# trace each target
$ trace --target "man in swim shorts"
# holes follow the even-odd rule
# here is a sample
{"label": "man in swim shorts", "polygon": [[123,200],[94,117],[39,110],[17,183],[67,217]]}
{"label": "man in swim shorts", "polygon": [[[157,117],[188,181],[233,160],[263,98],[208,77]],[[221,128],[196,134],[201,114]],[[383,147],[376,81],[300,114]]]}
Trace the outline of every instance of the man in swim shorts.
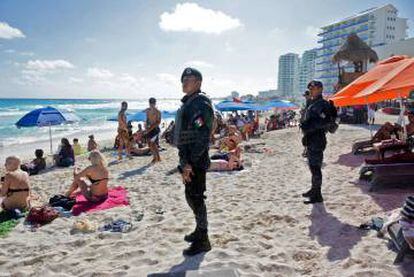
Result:
{"label": "man in swim shorts", "polygon": [[146,124],[146,133],[147,141],[152,153],[153,157],[152,163],[156,163],[161,161],[158,148],[157,141],[160,133],[160,129],[159,126],[161,122],[161,115],[160,111],[156,108],[156,99],[154,98],[150,98],[149,101],[149,106],[150,106],[146,111],[146,117],[147,115]]}

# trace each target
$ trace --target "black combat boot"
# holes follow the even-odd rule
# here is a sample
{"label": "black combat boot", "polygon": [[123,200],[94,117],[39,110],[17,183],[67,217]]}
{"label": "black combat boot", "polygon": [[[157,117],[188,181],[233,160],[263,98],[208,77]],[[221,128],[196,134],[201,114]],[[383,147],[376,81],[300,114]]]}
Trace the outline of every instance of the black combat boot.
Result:
{"label": "black combat boot", "polygon": [[309,200],[305,201],[304,200],[304,204],[310,204],[319,203],[323,202],[323,198],[321,192],[321,188],[314,188],[313,191],[309,197]]}
{"label": "black combat boot", "polygon": [[184,236],[184,240],[189,243],[195,242],[194,241],[197,239],[198,233],[197,227],[193,232]]}
{"label": "black combat boot", "polygon": [[306,192],[302,194],[303,197],[308,198],[312,196],[314,191],[314,189],[312,188]]}
{"label": "black combat boot", "polygon": [[188,248],[183,251],[183,255],[188,256],[193,256],[201,253],[210,251],[211,247],[207,233],[208,232],[198,232],[196,238]]}

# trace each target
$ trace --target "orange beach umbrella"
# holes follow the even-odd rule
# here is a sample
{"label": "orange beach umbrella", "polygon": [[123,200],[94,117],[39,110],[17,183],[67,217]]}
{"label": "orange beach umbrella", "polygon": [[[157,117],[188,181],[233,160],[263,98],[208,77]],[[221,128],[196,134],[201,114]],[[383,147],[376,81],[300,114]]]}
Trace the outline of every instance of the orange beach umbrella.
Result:
{"label": "orange beach umbrella", "polygon": [[335,106],[344,106],[363,105],[388,100],[405,97],[414,89],[414,58],[410,58],[407,56],[394,56],[380,62],[373,68],[337,93],[331,99],[335,104]]}

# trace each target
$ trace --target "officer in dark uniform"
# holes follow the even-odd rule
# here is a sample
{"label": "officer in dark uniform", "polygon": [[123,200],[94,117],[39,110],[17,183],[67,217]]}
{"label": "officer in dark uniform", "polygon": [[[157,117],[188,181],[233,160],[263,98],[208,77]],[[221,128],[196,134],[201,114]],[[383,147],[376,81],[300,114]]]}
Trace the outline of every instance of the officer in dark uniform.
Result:
{"label": "officer in dark uniform", "polygon": [[181,79],[183,91],[186,95],[182,99],[182,107],[177,111],[175,131],[175,143],[179,151],[179,164],[178,169],[182,176],[183,182],[185,185],[185,194],[187,202],[194,214],[196,222],[196,229],[190,234],[185,236],[184,240],[191,243],[190,247],[183,251],[183,255],[193,255],[211,250],[208,234],[208,230],[207,213],[204,193],[206,189],[206,172],[210,165],[209,152],[209,143],[213,125],[214,113],[211,101],[205,94],[201,92],[202,75],[198,70],[191,68],[186,68],[183,73]]}
{"label": "officer in dark uniform", "polygon": [[303,141],[307,150],[307,154],[308,162],[312,177],[312,186],[310,190],[302,194],[303,197],[309,198],[309,200],[303,203],[308,204],[323,202],[321,191],[322,179],[322,173],[323,153],[326,147],[327,142],[326,139],[326,134],[329,128],[331,108],[330,104],[322,98],[323,84],[319,81],[311,81],[308,85],[311,99],[307,107],[300,126],[304,135]]}

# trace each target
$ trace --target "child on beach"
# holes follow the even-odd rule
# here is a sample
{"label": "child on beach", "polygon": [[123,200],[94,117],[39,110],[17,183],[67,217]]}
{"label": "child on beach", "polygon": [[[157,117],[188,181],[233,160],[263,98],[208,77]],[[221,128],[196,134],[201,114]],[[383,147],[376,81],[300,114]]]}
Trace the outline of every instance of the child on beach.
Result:
{"label": "child on beach", "polygon": [[80,144],[79,145],[79,140],[76,138],[74,138],[73,141],[73,147],[74,155],[77,156],[82,154],[83,152],[83,150]]}
{"label": "child on beach", "polygon": [[4,179],[1,184],[0,196],[4,198],[1,204],[2,209],[9,210],[20,209],[22,212],[30,207],[29,199],[30,193],[30,185],[29,178],[28,174],[20,169],[20,159],[14,156],[9,156],[6,160],[5,164],[6,172]]}
{"label": "child on beach", "polygon": [[95,150],[99,149],[98,148],[98,145],[94,138],[94,135],[90,135],[89,138],[87,149],[88,152]]}

